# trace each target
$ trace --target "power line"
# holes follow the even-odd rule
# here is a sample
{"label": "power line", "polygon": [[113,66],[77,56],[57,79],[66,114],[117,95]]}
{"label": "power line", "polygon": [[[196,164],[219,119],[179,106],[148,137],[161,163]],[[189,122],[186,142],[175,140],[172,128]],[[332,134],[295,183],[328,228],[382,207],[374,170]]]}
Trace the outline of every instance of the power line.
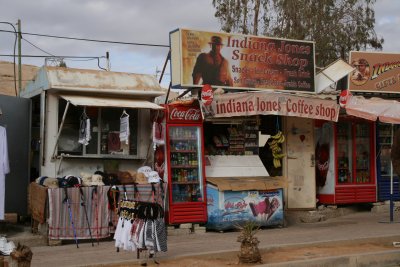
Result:
{"label": "power line", "polygon": [[42,49],[26,39],[22,37],[22,39],[34,47],[43,52],[49,55],[54,56],[54,55]]}
{"label": "power line", "polygon": [[[28,35],[36,36],[53,38],[64,39],[72,40],[85,41],[93,42],[106,43],[119,44],[132,45],[145,46],[160,47],[164,47],[168,48],[171,46],[167,45],[156,44],[142,43],[127,42],[115,41],[101,40],[82,38],[60,36],[44,34],[40,34],[24,32],[21,32],[21,34]],[[3,32],[14,33],[14,32],[6,30],[0,30],[0,32]]]}
{"label": "power line", "polygon": [[[99,56],[101,57],[95,56],[64,56],[58,55],[58,56],[40,55],[21,55],[21,57],[25,57],[30,58],[28,57],[35,58],[43,58],[50,57],[67,58],[76,58],[89,59],[93,59],[104,58],[104,56]],[[0,54],[0,57],[12,57],[15,55],[5,54]]]}

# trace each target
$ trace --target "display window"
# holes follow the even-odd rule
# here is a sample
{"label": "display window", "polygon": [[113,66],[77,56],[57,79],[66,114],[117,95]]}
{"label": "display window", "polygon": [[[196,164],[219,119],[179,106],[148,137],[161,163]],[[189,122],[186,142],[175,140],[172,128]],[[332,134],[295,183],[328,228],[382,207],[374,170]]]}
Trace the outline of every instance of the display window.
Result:
{"label": "display window", "polygon": [[254,120],[238,120],[224,121],[206,122],[205,125],[206,130],[205,133],[205,141],[206,145],[205,150],[205,155],[258,155],[258,140],[259,122],[255,118]]}
{"label": "display window", "polygon": [[[85,107],[69,105],[68,111],[65,118],[58,142],[58,155],[65,154],[80,156],[103,156],[122,157],[137,156],[138,152],[138,109],[128,109],[108,107]],[[58,126],[60,126],[67,102],[63,99],[59,99]],[[121,129],[124,129],[124,133],[126,137],[126,141],[121,141]],[[120,120],[125,116],[126,120]]]}

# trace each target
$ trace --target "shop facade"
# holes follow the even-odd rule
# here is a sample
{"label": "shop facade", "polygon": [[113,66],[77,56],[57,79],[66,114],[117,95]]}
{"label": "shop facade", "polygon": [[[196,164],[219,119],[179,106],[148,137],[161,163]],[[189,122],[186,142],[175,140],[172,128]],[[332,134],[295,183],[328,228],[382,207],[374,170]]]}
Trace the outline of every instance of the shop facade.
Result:
{"label": "shop facade", "polygon": [[[87,238],[89,234],[85,214],[93,228],[99,230],[98,238],[107,237],[115,228],[118,218],[115,212],[118,202],[110,203],[110,192],[118,200],[119,195],[134,198],[138,193],[148,201],[152,195],[153,202],[164,203],[164,189],[161,184],[152,185],[146,180],[134,185],[134,176],[140,167],[144,165],[153,166],[153,156],[151,143],[152,129],[150,110],[163,110],[164,108],[153,103],[155,97],[166,94],[153,76],[147,75],[54,67],[42,67],[33,80],[20,95],[32,101],[31,118],[31,183],[39,183],[38,178],[66,179],[71,176],[82,178],[83,186],[85,177],[89,176],[90,182],[82,190],[78,187],[66,188],[50,187],[34,187],[31,192],[37,192],[35,202],[38,206],[32,206],[33,218],[42,223],[48,222],[48,238],[61,239]],[[67,197],[74,201],[71,210],[65,203]],[[129,181],[122,181],[126,174],[132,174]],[[72,234],[73,228],[82,232]],[[96,173],[103,175],[94,180]],[[117,185],[117,191],[110,187]],[[122,183],[130,184],[122,188]],[[75,227],[70,223],[75,219]],[[49,203],[46,210],[45,202]],[[75,206],[81,201],[82,205]]]}
{"label": "shop facade", "polygon": [[350,54],[350,62],[357,68],[349,78],[349,92],[351,95],[348,99],[345,106],[346,113],[373,123],[375,128],[374,134],[375,157],[377,192],[377,196],[376,201],[389,201],[399,200],[399,176],[393,168],[391,156],[391,150],[395,133],[399,126],[400,122],[400,106],[398,100],[399,92],[398,87],[399,79],[398,60],[400,59],[399,54],[376,52],[354,52]]}
{"label": "shop facade", "polygon": [[[119,160],[120,170],[137,169],[143,161],[147,159],[147,151],[151,138],[151,130],[150,109],[164,109],[153,103],[154,98],[164,93],[157,81],[151,76],[123,73],[119,73],[52,67],[43,67],[38,73],[34,82],[29,84],[21,96],[32,100],[32,121],[33,167],[39,176],[60,177],[70,174],[79,175],[80,172],[94,172],[98,170],[103,170],[103,162]],[[129,145],[120,143],[112,137],[119,137],[120,125],[120,117],[129,115]],[[83,118],[90,119],[90,132],[91,138],[87,145],[83,145],[80,137],[81,122]]]}
{"label": "shop facade", "polygon": [[[272,178],[278,178],[282,192],[281,204],[285,203],[285,208],[302,209],[315,209],[316,203],[314,120],[323,120],[336,122],[339,115],[339,108],[335,97],[323,96],[316,96],[314,90],[314,44],[309,42],[219,33],[202,32],[191,30],[179,29],[170,33],[171,49],[171,74],[173,87],[190,91],[200,104],[204,121],[205,170],[207,185],[215,191],[206,191],[218,198],[219,207],[210,207],[211,198],[207,197],[208,201],[208,209],[227,214],[224,197],[230,193],[220,189],[225,187],[220,185],[227,183],[238,191],[257,193],[261,187],[240,188],[240,184],[246,181],[250,185],[253,177],[262,178],[266,181]],[[213,50],[215,45],[223,46],[219,50],[226,65],[230,65],[230,69],[216,71],[213,81],[211,73],[201,73],[201,66],[205,63],[204,59],[210,57],[209,49]],[[272,155],[270,146],[266,141],[269,137],[282,135],[285,141],[279,142],[278,149]],[[252,214],[251,203],[247,203],[247,214]],[[243,202],[238,201],[234,206],[243,206]],[[262,172],[257,172],[258,167]]]}

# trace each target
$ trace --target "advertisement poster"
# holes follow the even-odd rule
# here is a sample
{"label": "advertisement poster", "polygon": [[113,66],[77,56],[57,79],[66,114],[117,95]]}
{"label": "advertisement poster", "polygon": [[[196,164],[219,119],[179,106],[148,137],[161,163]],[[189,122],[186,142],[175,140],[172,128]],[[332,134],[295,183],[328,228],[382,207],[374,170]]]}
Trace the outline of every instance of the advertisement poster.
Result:
{"label": "advertisement poster", "polygon": [[356,68],[349,76],[349,90],[352,91],[375,92],[394,93],[400,93],[400,54],[373,52],[367,52],[351,51],[350,56],[349,63]]}
{"label": "advertisement poster", "polygon": [[283,197],[281,189],[264,191],[219,191],[213,187],[207,186],[207,199],[208,221],[206,225],[208,229],[222,230],[233,229],[243,224],[248,221],[255,221],[261,226],[282,226],[284,218],[283,209]]}
{"label": "advertisement poster", "polygon": [[266,89],[314,92],[314,42],[280,39],[246,35],[206,32],[183,29],[170,33],[172,86],[191,87],[199,87],[204,84],[209,84],[215,87],[262,90]]}
{"label": "advertisement poster", "polygon": [[334,194],[335,186],[336,173],[335,172],[335,162],[334,139],[334,128],[332,123],[322,121],[317,123],[315,130],[316,150],[315,148],[316,170],[316,178],[317,194],[327,194],[329,195]]}

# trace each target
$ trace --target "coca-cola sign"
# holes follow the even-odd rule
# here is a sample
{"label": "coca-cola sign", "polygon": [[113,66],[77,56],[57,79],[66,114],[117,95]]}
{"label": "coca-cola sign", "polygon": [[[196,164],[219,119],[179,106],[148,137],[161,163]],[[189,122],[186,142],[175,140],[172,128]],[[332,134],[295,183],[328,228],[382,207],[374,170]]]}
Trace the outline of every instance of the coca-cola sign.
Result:
{"label": "coca-cola sign", "polygon": [[339,105],[344,108],[346,106],[347,102],[348,101],[350,96],[351,96],[351,94],[349,90],[343,90],[340,94],[339,101]]}
{"label": "coca-cola sign", "polygon": [[200,109],[191,107],[175,106],[171,107],[170,108],[169,120],[174,121],[192,121],[196,122],[201,121],[201,114]]}
{"label": "coca-cola sign", "polygon": [[207,106],[211,104],[213,100],[214,95],[212,87],[208,84],[205,84],[202,89],[201,94],[201,101]]}

